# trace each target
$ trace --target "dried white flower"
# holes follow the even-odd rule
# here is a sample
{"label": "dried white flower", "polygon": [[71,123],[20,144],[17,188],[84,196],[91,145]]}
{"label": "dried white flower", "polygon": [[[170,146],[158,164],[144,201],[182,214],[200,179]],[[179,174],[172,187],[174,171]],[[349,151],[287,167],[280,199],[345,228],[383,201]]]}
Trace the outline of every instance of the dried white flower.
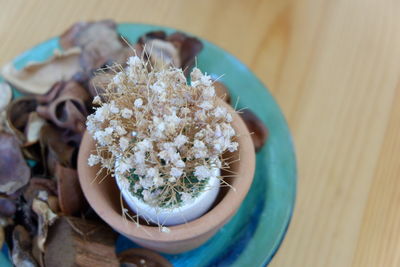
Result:
{"label": "dried white flower", "polygon": [[142,106],[143,102],[144,101],[140,98],[136,99],[134,102],[134,106],[138,108],[140,108]]}
{"label": "dried white flower", "polygon": [[183,173],[184,172],[180,169],[173,167],[172,169],[171,167],[170,175],[176,178],[179,178]]}
{"label": "dried white flower", "polygon": [[119,109],[119,108],[114,105],[111,105],[110,109],[110,113],[111,112],[115,114],[118,114],[120,110]]}
{"label": "dried white flower", "polygon": [[133,115],[133,111],[127,108],[124,108],[121,113],[121,116],[126,119],[130,119],[132,116]]}
{"label": "dried white flower", "polygon": [[143,64],[142,63],[141,59],[137,56],[133,56],[129,58],[127,62],[127,64],[131,67],[139,67]]}
{"label": "dried white flower", "polygon": [[[234,152],[239,146],[233,140],[236,134],[230,123],[233,118],[226,108],[218,104],[211,78],[195,67],[191,74],[191,85],[188,85],[182,70],[173,68],[159,69],[148,68],[147,63],[135,55],[127,61],[127,67],[111,79],[102,98],[96,96],[94,101],[98,106],[92,115],[88,116],[87,129],[92,135],[96,142],[98,153],[87,160],[89,165],[101,164],[101,166],[121,176],[129,177],[134,174],[134,179],[130,179],[132,191],[146,202],[159,205],[176,205],[175,201],[180,197],[182,201],[188,201],[200,190],[205,188],[200,185],[215,175],[213,170],[221,167],[223,162],[222,154],[227,151]],[[194,176],[201,182],[182,189],[182,180]]]}
{"label": "dried white flower", "polygon": [[94,155],[92,153],[89,157],[88,161],[88,165],[90,166],[94,166],[100,163],[101,162],[101,158],[97,155]]}
{"label": "dried white flower", "polygon": [[207,110],[209,110],[213,108],[214,107],[212,103],[210,102],[212,101],[205,101],[203,102],[199,105],[199,106],[204,109]]}
{"label": "dried white flower", "polygon": [[163,185],[165,184],[163,179],[160,177],[157,177],[153,178],[154,185],[158,187]]}
{"label": "dried white flower", "polygon": [[121,137],[119,141],[119,145],[122,151],[126,151],[128,149],[130,142],[130,140],[129,139],[125,137]]}
{"label": "dried white flower", "polygon": [[202,166],[197,166],[195,169],[194,175],[200,180],[203,180],[209,178],[211,175],[212,177],[212,172],[210,170],[207,166],[201,165]]}
{"label": "dried white flower", "polygon": [[147,177],[151,178],[158,177],[159,173],[157,168],[153,167],[151,169],[150,167],[147,171],[146,176]]}

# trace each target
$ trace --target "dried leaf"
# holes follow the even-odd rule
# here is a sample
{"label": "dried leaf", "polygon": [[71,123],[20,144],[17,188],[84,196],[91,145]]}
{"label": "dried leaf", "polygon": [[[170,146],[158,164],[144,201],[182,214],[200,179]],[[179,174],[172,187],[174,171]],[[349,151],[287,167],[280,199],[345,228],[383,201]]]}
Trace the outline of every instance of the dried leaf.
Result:
{"label": "dried leaf", "polygon": [[78,174],[76,170],[70,168],[66,168],[57,163],[55,171],[55,176],[57,180],[59,205],[62,212],[66,215],[72,215],[82,211],[83,207],[85,206],[86,202],[84,197],[79,183]]}
{"label": "dried leaf", "polygon": [[28,122],[30,113],[35,111],[37,106],[37,100],[33,97],[21,97],[11,102],[7,109],[7,118],[8,124],[11,130],[18,138],[21,143],[26,143],[25,129]]}
{"label": "dried leaf", "polygon": [[34,267],[38,266],[31,254],[32,242],[30,235],[24,227],[18,224],[13,230],[12,239],[13,244],[12,255],[12,261],[15,266]]}
{"label": "dried leaf", "polygon": [[0,133],[0,192],[8,194],[12,194],[13,193],[28,183],[30,176],[30,170],[25,161],[22,155],[18,141],[16,137],[10,134],[6,133]]}
{"label": "dried leaf", "polygon": [[38,246],[38,236],[35,236],[32,241],[32,254],[34,258],[39,265],[39,266],[44,267],[45,267],[44,262],[44,253],[42,252]]}
{"label": "dried leaf", "polygon": [[0,112],[0,131],[11,132],[7,123],[7,114],[5,110],[1,111]]}
{"label": "dried leaf", "polygon": [[[73,25],[66,31],[60,36],[60,43],[63,49],[67,49],[78,46],[79,47],[83,47],[93,42],[103,39],[107,39],[108,34],[110,34],[109,39],[118,38],[116,34],[116,23],[111,20],[101,20],[103,21],[91,22],[78,22]],[[112,43],[113,43],[113,40],[108,40]]]}
{"label": "dried leaf", "polygon": [[[79,266],[110,266],[115,267],[119,266],[118,260],[115,253],[115,245],[116,235],[111,228],[99,222],[89,221],[74,217],[60,217],[53,226],[50,227],[49,232],[48,239],[46,243],[45,260],[46,266],[56,266],[60,267]],[[60,251],[63,251],[63,257],[60,257]]]}
{"label": "dried leaf", "polygon": [[28,144],[32,144],[37,142],[39,141],[41,128],[45,125],[46,121],[41,117],[39,116],[37,112],[31,112],[29,115],[27,124],[25,130],[26,141]]}
{"label": "dried leaf", "polygon": [[3,217],[11,217],[15,214],[16,210],[16,206],[15,201],[12,200],[6,197],[0,197],[0,216]]}
{"label": "dried leaf", "polygon": [[44,191],[47,192],[48,196],[56,196],[57,194],[57,185],[55,181],[50,179],[44,178],[34,177],[30,179],[28,187],[24,190],[23,194],[24,198],[28,204],[28,205],[32,205],[33,200],[37,197],[38,197],[40,191]]}
{"label": "dried leaf", "polygon": [[40,139],[41,151],[43,159],[43,164],[45,164],[45,168],[50,171],[47,174],[54,175],[55,165],[57,162],[64,166],[69,167],[75,167],[77,158],[77,150],[78,150],[81,137],[75,134],[70,131],[64,131],[49,124],[47,124],[42,127],[40,135]]}
{"label": "dried leaf", "polygon": [[31,63],[22,69],[20,70],[15,69],[13,62],[8,63],[2,68],[2,76],[16,88],[21,91],[27,93],[41,95],[46,94],[50,89],[54,83],[63,80],[69,80],[77,72],[81,71],[81,67],[79,63],[79,59],[81,52],[80,48],[72,48],[63,52],[55,51],[53,56],[46,61],[38,63]]}
{"label": "dried leaf", "polygon": [[10,86],[6,83],[2,82],[0,82],[0,112],[4,110],[12,99],[12,90]]}
{"label": "dried leaf", "polygon": [[127,46],[120,38],[116,30],[116,25],[114,21],[107,20],[96,22],[80,22],[74,25],[61,36],[60,41],[61,45],[65,48],[76,46],[82,48],[82,53],[80,60],[82,66],[85,72],[90,72],[101,67],[107,63],[110,64],[111,61],[115,61],[116,58],[120,58],[127,51],[123,48]]}
{"label": "dried leaf", "polygon": [[39,248],[43,253],[44,251],[44,246],[47,238],[48,228],[49,226],[53,224],[58,217],[50,208],[47,202],[44,201],[37,198],[36,197],[33,201],[32,206],[33,211],[38,215],[38,235],[37,244]]}
{"label": "dried leaf", "polygon": [[105,91],[105,89],[111,80],[114,75],[113,73],[103,72],[105,73],[100,73],[96,75],[95,75],[90,79],[89,88],[90,93],[92,97],[99,95],[102,95]]}
{"label": "dried leaf", "polygon": [[196,38],[187,36],[186,34],[179,32],[174,33],[168,36],[163,31],[157,31],[153,32],[150,32],[139,38],[138,43],[141,48],[136,49],[138,54],[145,49],[146,54],[150,55],[150,61],[157,64],[157,66],[165,66],[172,65],[185,70],[185,75],[189,72],[194,63],[196,55],[202,50],[203,46],[201,42]]}
{"label": "dried leaf", "polygon": [[249,131],[252,135],[251,135],[256,152],[257,151],[259,151],[265,143],[268,137],[268,130],[261,120],[257,117],[254,113],[247,109],[244,109],[240,115],[244,121]]}
{"label": "dried leaf", "polygon": [[74,81],[69,81],[67,82],[61,82],[55,84],[47,95],[38,98],[39,104],[37,111],[40,116],[53,122],[56,126],[70,130],[77,133],[82,133],[85,129],[85,123],[88,113],[87,108],[88,102],[90,102],[91,98],[87,91],[80,85]]}
{"label": "dried leaf", "polygon": [[178,49],[171,43],[163,40],[157,39],[152,39],[147,41],[144,49],[146,54],[150,55],[150,59],[153,66],[157,68],[163,68],[166,66],[176,66],[181,67],[181,60]]}

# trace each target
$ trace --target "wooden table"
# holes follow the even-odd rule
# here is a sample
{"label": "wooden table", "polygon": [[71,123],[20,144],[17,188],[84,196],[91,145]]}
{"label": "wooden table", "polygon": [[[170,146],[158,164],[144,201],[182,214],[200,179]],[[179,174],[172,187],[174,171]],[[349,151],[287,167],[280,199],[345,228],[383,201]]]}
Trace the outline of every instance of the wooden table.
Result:
{"label": "wooden table", "polygon": [[109,0],[91,1],[36,1],[2,0],[0,22],[0,66],[37,43],[59,34],[76,21],[109,18],[122,22],[143,22],[175,27],[210,40],[232,53],[249,66],[268,86],[285,113],[294,136],[297,152],[299,171],[298,197],[293,220],[285,240],[270,266],[327,266],[400,266],[400,53],[400,1],[349,0],[327,1],[314,0],[222,1],[113,1]]}

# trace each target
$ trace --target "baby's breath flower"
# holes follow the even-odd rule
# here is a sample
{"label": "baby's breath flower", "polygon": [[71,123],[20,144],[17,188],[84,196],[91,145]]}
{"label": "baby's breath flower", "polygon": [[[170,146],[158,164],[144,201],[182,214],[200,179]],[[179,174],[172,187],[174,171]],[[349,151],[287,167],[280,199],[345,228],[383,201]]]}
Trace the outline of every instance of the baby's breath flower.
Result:
{"label": "baby's breath flower", "polygon": [[226,121],[229,123],[233,121],[232,115],[228,113],[226,116]]}
{"label": "baby's breath flower", "polygon": [[176,160],[178,161],[174,161],[174,165],[179,168],[184,168],[186,166],[185,162],[181,160]]}
{"label": "baby's breath flower", "polygon": [[107,104],[102,104],[104,105],[98,108],[97,108],[93,118],[94,118],[95,121],[100,122],[104,122],[108,116],[110,111],[109,109],[109,105]]}
{"label": "baby's breath flower", "polygon": [[113,104],[110,108],[110,111],[115,114],[118,114],[120,110],[119,109],[119,108],[114,105]]}
{"label": "baby's breath flower", "polygon": [[214,116],[217,118],[224,118],[227,114],[227,109],[225,107],[221,107],[219,106],[215,108],[214,111]]}
{"label": "baby's breath flower", "polygon": [[177,136],[174,141],[175,146],[177,146],[179,148],[188,142],[188,137],[184,135],[181,134]]}
{"label": "baby's breath flower", "polygon": [[90,166],[94,166],[100,163],[101,162],[101,158],[97,155],[94,155],[92,153],[89,157],[88,161],[88,165]]}
{"label": "baby's breath flower", "polygon": [[180,198],[184,202],[191,200],[196,193],[205,189],[198,183],[186,188],[182,183],[182,179],[194,176],[203,183],[215,175],[214,168],[221,168],[223,162],[222,154],[227,151],[233,152],[238,149],[238,144],[232,141],[236,134],[230,123],[233,118],[226,108],[218,104],[211,78],[195,67],[191,74],[191,85],[188,85],[182,70],[170,67],[164,69],[148,68],[147,63],[135,56],[128,59],[126,69],[116,74],[110,81],[103,96],[94,97],[94,102],[97,106],[93,114],[89,116],[86,124],[96,143],[98,153],[89,157],[88,164],[92,166],[98,164],[121,177],[135,175],[136,179],[130,179],[132,192],[148,203],[177,205],[173,202]]}
{"label": "baby's breath flower", "polygon": [[180,169],[173,167],[172,169],[171,167],[170,175],[174,177],[179,178],[183,173],[184,172]]}
{"label": "baby's breath flower", "polygon": [[140,67],[142,64],[142,62],[138,56],[132,56],[134,57],[130,57],[127,62],[127,64],[131,67]]}
{"label": "baby's breath flower", "polygon": [[227,149],[229,150],[227,151],[233,152],[237,150],[238,149],[238,145],[240,145],[236,142],[231,142],[233,143],[230,143]]}
{"label": "baby's breath flower", "polygon": [[130,119],[132,116],[133,115],[133,111],[127,108],[124,108],[121,113],[121,116],[126,119]]}
{"label": "baby's breath flower", "polygon": [[212,172],[210,170],[207,166],[201,165],[202,166],[197,166],[195,169],[194,175],[198,177],[198,179],[203,180],[212,176]]}
{"label": "baby's breath flower", "polygon": [[119,125],[115,127],[115,129],[116,133],[120,136],[122,136],[126,135],[127,131],[121,126],[120,127]]}
{"label": "baby's breath flower", "polygon": [[143,199],[146,201],[148,201],[152,199],[151,194],[152,193],[148,190],[144,190],[142,191]]}
{"label": "baby's breath flower", "polygon": [[106,133],[104,134],[111,135],[113,133],[114,129],[113,127],[107,127],[108,128],[105,128],[104,132]]}
{"label": "baby's breath flower", "polygon": [[155,177],[154,176],[153,181],[155,185],[156,186],[158,187],[164,185],[164,180],[160,177]]}
{"label": "baby's breath flower", "polygon": [[153,167],[151,169],[150,167],[147,171],[146,176],[147,177],[151,178],[158,177],[159,173],[157,168]]}
{"label": "baby's breath flower", "polygon": [[130,140],[129,139],[125,137],[121,137],[119,141],[119,145],[122,151],[126,151],[128,149],[130,142]]}
{"label": "baby's breath flower", "polygon": [[143,102],[144,101],[140,98],[136,99],[134,102],[134,106],[138,108],[140,108],[142,106]]}
{"label": "baby's breath flower", "polygon": [[151,178],[143,178],[141,179],[140,179],[139,183],[143,188],[147,188],[146,189],[151,187],[152,185],[153,187],[153,179]]}

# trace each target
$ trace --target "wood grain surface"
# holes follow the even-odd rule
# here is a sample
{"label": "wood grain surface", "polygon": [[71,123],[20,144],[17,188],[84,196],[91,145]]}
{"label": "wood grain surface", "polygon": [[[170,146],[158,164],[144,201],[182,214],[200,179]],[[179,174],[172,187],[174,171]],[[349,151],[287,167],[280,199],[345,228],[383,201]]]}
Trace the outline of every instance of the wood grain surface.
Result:
{"label": "wood grain surface", "polygon": [[400,0],[334,0],[198,1],[142,1],[80,0],[74,1],[0,0],[0,66],[36,44],[60,33],[76,21],[109,18],[122,22],[142,22],[175,27],[207,39],[228,50],[250,67],[270,89],[282,108],[287,118],[295,140],[299,170],[298,198],[293,219],[284,242],[270,266],[340,267],[355,266],[400,266],[400,15]]}

